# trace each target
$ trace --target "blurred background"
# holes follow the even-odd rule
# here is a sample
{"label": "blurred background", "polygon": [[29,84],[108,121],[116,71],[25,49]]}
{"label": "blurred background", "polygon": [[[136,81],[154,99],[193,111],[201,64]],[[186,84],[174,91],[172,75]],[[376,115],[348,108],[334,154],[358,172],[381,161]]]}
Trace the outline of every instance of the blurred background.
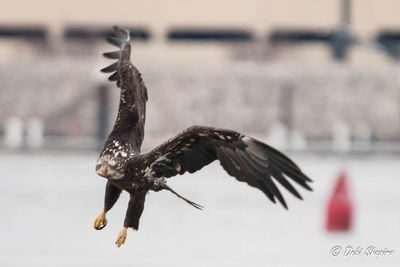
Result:
{"label": "blurred background", "polygon": [[[300,0],[296,1],[242,0],[197,1],[191,0],[148,1],[142,0],[87,1],[15,1],[4,3],[0,11],[0,184],[0,266],[7,266],[234,266],[400,266],[400,182],[399,178],[400,134],[400,2],[395,0]],[[119,91],[99,70],[111,63],[100,54],[116,49],[103,40],[111,31],[114,24],[130,29],[133,44],[132,61],[141,72],[149,92],[143,153],[192,125],[205,125],[236,130],[264,141],[288,154],[314,180],[312,193],[301,191],[305,201],[298,201],[285,192],[290,211],[270,203],[262,193],[230,178],[216,162],[196,174],[177,177],[169,182],[177,191],[207,208],[200,213],[168,193],[149,194],[139,233],[129,231],[127,242],[122,249],[117,249],[114,242],[122,225],[128,198],[124,193],[108,216],[109,225],[103,231],[94,231],[92,224],[103,205],[105,180],[95,174],[94,167],[98,154],[113,124],[118,107]],[[335,254],[338,245],[342,250]]]}

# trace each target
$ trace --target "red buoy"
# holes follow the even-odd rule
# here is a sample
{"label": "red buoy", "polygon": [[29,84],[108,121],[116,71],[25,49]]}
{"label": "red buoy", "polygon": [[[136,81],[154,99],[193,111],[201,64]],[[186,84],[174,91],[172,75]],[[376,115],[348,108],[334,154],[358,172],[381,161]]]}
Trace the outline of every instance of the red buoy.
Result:
{"label": "red buoy", "polygon": [[350,230],[352,222],[352,217],[353,207],[351,199],[349,195],[347,174],[345,171],[341,171],[338,176],[333,192],[329,200],[327,209],[326,228],[329,231],[346,231]]}

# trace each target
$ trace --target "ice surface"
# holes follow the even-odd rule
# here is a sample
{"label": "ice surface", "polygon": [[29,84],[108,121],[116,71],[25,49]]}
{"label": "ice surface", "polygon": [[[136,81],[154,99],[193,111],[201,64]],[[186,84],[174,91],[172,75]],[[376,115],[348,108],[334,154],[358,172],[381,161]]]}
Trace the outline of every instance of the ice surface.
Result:
{"label": "ice surface", "polygon": [[[400,166],[398,158],[381,156],[344,158],[294,155],[293,157],[307,174],[314,180],[312,193],[299,189],[305,201],[299,201],[285,192],[289,207],[289,211],[271,203],[261,192],[229,177],[218,164],[212,164],[196,174],[182,176],[169,180],[169,184],[179,193],[206,207],[204,211],[196,210],[168,192],[149,193],[139,232],[129,231],[126,245],[119,249],[113,244],[122,226],[128,198],[125,193],[108,215],[108,226],[101,231],[94,230],[92,225],[95,218],[102,208],[105,180],[94,173],[95,154],[4,154],[0,155],[0,266],[364,266],[400,266]],[[337,174],[344,166],[348,172],[355,205],[355,218],[353,231],[349,233],[326,233],[324,229],[325,206]],[[330,256],[331,248],[336,245],[366,248],[373,245],[378,249],[389,249],[394,251],[393,255],[378,258],[363,256]]]}

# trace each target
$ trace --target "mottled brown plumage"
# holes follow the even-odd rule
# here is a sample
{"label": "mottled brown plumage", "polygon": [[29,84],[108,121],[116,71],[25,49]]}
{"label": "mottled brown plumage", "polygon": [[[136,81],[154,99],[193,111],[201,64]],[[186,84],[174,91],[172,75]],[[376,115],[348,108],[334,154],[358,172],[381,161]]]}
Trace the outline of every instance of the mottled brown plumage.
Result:
{"label": "mottled brown plumage", "polygon": [[259,189],[273,202],[277,200],[287,209],[286,203],[275,183],[279,183],[297,198],[301,199],[300,195],[290,182],[290,179],[307,190],[312,190],[307,183],[311,181],[299,168],[294,162],[277,150],[255,139],[231,130],[219,129],[209,127],[195,126],[189,128],[146,154],[141,154],[140,149],[144,135],[145,111],[147,96],[147,90],[139,72],[130,61],[131,48],[128,31],[114,26],[115,35],[106,38],[110,43],[119,47],[119,51],[104,53],[105,57],[119,60],[117,62],[103,69],[102,72],[114,72],[108,79],[116,82],[121,91],[120,103],[117,118],[114,126],[97,161],[96,170],[99,175],[107,178],[104,206],[104,210],[95,220],[94,227],[100,231],[107,223],[105,216],[106,212],[111,209],[117,200],[122,190],[126,191],[131,195],[124,223],[124,227],[118,236],[116,244],[120,247],[125,241],[127,228],[138,229],[140,217],[144,207],[146,193],[150,190],[156,191],[168,190],[200,210],[201,206],[183,197],[170,188],[166,183],[166,179],[186,172],[193,173],[217,159],[227,173],[237,179]]}

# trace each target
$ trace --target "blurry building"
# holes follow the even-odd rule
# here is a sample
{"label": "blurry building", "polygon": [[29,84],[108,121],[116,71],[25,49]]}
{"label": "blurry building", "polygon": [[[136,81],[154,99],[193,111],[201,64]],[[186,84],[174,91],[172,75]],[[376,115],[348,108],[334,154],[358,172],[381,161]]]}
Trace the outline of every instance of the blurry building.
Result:
{"label": "blurry building", "polygon": [[[146,128],[148,140],[165,138],[192,124],[202,124],[236,129],[257,136],[266,136],[273,126],[283,122],[285,129],[309,141],[334,140],[336,123],[348,128],[350,138],[367,135],[361,129],[367,129],[369,140],[388,141],[400,141],[400,69],[397,62],[397,44],[400,39],[400,22],[396,11],[400,9],[400,2],[395,0],[326,0],[276,1],[246,0],[197,1],[193,0],[147,1],[57,1],[9,1],[0,11],[0,133],[4,133],[4,126],[9,118],[17,116],[26,122],[37,117],[43,122],[45,135],[51,137],[68,137],[81,138],[81,143],[89,144],[88,138],[105,135],[98,126],[103,103],[99,100],[99,88],[109,87],[109,95],[102,96],[110,100],[109,128],[117,107],[118,92],[98,70],[110,62],[101,58],[101,53],[110,48],[102,39],[115,24],[130,28],[133,34],[135,63],[142,72],[149,91],[148,114]],[[346,47],[346,61],[339,63],[332,59],[337,47],[337,37],[344,31],[356,40]],[[348,20],[344,19],[346,10],[350,13]],[[351,3],[351,8],[343,5]]]}

